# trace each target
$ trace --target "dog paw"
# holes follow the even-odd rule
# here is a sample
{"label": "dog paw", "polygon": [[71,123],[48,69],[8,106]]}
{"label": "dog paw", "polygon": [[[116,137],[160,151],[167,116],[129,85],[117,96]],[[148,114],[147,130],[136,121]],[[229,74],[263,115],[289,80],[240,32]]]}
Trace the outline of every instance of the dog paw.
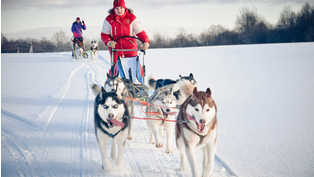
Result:
{"label": "dog paw", "polygon": [[166,149],[165,153],[167,154],[171,154],[172,152],[172,150]]}
{"label": "dog paw", "polygon": [[181,166],[180,169],[180,171],[184,172],[182,171],[187,171],[187,166]]}
{"label": "dog paw", "polygon": [[111,164],[109,165],[105,168],[102,164],[102,168],[104,171],[111,172],[112,168],[112,165]]}
{"label": "dog paw", "polygon": [[162,143],[157,143],[156,146],[156,148],[160,148],[164,146],[163,145]]}

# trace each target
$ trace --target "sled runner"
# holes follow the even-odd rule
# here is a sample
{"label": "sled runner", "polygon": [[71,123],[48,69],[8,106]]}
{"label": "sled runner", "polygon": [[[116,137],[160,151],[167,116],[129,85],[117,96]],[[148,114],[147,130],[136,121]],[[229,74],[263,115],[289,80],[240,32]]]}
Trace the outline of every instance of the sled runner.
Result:
{"label": "sled runner", "polygon": [[[130,80],[132,84],[128,84],[130,89],[132,90],[134,97],[134,98],[143,99],[145,100],[148,99],[149,87],[145,85],[145,67],[144,60],[145,52],[144,50],[136,49],[116,49],[112,48],[110,49],[111,59],[111,67],[110,72],[112,77],[114,74],[115,65],[118,73],[119,73],[121,78]],[[125,57],[117,55],[117,52],[122,52],[125,51],[139,51],[138,55],[137,55],[133,57]],[[134,38],[143,43],[145,43],[138,38],[133,36],[125,36],[118,38],[113,41],[117,41],[124,38]],[[141,67],[140,61],[140,57],[142,53],[143,61],[143,67]],[[118,57],[116,65],[114,61],[114,53]]]}
{"label": "sled runner", "polygon": [[72,57],[75,57],[76,48],[75,44],[76,42],[78,46],[83,49],[83,58],[88,58],[88,56],[87,52],[86,52],[84,47],[81,41],[80,41],[75,38],[74,39],[74,35],[71,39],[72,43],[73,41],[73,47],[74,45],[72,53]]}

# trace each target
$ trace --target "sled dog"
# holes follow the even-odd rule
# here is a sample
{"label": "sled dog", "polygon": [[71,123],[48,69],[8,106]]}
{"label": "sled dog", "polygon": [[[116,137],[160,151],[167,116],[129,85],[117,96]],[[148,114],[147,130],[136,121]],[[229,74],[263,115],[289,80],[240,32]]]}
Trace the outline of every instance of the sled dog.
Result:
{"label": "sled dog", "polygon": [[196,81],[192,73],[191,72],[189,76],[183,76],[179,75],[180,79],[176,80],[176,81],[169,79],[160,79],[156,80],[156,76],[155,74],[151,74],[148,79],[148,83],[151,89],[155,89],[168,85],[177,86],[177,87],[173,89],[173,94],[175,95],[176,99],[177,107],[181,107],[180,106],[186,99],[188,97],[192,94],[193,90],[196,85]]}
{"label": "sled dog", "polygon": [[90,52],[91,50],[91,55],[92,61],[97,61],[98,57],[98,42],[96,41],[91,41],[91,48]]}
{"label": "sled dog", "polygon": [[209,88],[204,92],[198,92],[196,87],[194,88],[193,93],[181,106],[179,114],[177,118],[178,121],[189,121],[185,123],[180,123],[176,124],[176,145],[180,152],[181,156],[181,164],[180,168],[182,172],[187,169],[186,158],[188,159],[192,172],[193,176],[198,177],[200,176],[197,165],[196,161],[195,148],[198,146],[202,148],[203,154],[203,171],[202,176],[207,177],[212,173],[214,162],[214,158],[216,150],[217,132],[217,110],[216,105],[214,101],[211,96],[211,91]]}
{"label": "sled dog", "polygon": [[74,57],[75,59],[79,59],[82,60],[83,54],[83,48],[82,48],[76,43],[75,42],[74,49]]}
{"label": "sled dog", "polygon": [[[107,72],[107,80],[105,81],[104,88],[106,92],[115,92],[120,98],[124,100],[123,96],[124,97],[129,97],[133,98],[133,95],[131,91],[130,90],[132,86],[132,82],[126,79],[123,79],[119,77],[119,71],[116,76],[110,76]],[[133,118],[134,114],[134,102],[130,100],[128,101],[127,102],[127,106],[130,116]],[[132,140],[132,127],[133,119],[130,119],[129,120],[129,133],[128,140]]]}
{"label": "sled dog", "polygon": [[[107,154],[107,143],[112,137],[112,146],[111,153],[110,157],[114,160],[116,160],[116,166],[120,166],[122,162],[123,156],[124,151],[128,134],[129,124],[128,126],[129,113],[125,103],[116,93],[112,92],[106,92],[102,86],[101,90],[98,85],[94,84],[91,87],[96,96],[94,104],[94,117],[95,133],[98,145],[101,153],[102,161],[102,167],[104,170],[111,171],[112,167]],[[118,145],[118,155],[117,157],[116,145]]]}
{"label": "sled dog", "polygon": [[152,104],[147,106],[146,110],[148,119],[149,118],[156,119],[160,119],[158,120],[147,120],[147,123],[150,130],[150,142],[151,144],[155,144],[157,148],[159,148],[163,147],[160,136],[163,136],[164,130],[166,131],[167,145],[165,153],[170,154],[168,153],[172,153],[172,143],[174,140],[173,134],[174,135],[175,124],[174,122],[164,121],[167,120],[175,120],[175,116],[178,110],[177,111],[176,105],[176,101],[175,97],[172,92],[172,86],[164,86],[166,87],[159,88],[153,93],[148,100],[148,104]]}

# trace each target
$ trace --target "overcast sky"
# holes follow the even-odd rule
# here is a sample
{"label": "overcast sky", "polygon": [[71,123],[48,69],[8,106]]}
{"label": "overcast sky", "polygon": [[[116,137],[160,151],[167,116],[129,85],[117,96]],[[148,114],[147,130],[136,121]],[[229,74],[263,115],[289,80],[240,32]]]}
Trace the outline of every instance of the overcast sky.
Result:
{"label": "overcast sky", "polygon": [[[278,21],[279,15],[285,6],[290,6],[296,12],[300,11],[302,5],[308,2],[313,4],[314,0],[260,0],[257,2],[254,0],[125,0],[127,7],[133,9],[136,15],[142,24],[149,37],[152,38],[154,33],[159,33],[165,36],[172,37],[176,35],[180,28],[184,28],[189,33],[198,34],[207,29],[212,25],[221,25],[231,30],[235,27],[236,18],[239,12],[242,7],[256,8],[259,15],[263,16],[265,20],[273,24]],[[59,29],[65,31],[70,37],[71,33],[70,29],[72,24],[78,16],[87,23],[87,29],[84,33],[84,37],[91,39],[95,39],[99,38],[103,21],[108,14],[108,10],[112,7],[112,0],[47,0],[1,0],[1,32],[5,34],[24,32],[19,34],[26,38],[30,35],[30,30],[36,29],[43,29],[42,33]],[[37,30],[36,34],[38,38],[41,38],[41,33]]]}

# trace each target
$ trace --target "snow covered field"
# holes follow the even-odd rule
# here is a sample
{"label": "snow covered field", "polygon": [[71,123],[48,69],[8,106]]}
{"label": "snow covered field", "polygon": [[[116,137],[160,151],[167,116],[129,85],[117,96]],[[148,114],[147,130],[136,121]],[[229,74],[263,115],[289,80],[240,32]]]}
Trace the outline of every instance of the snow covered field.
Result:
{"label": "snow covered field", "polygon": [[[297,44],[280,44],[225,46],[167,49],[149,49],[145,58],[147,76],[154,72],[158,78],[178,79],[179,74],[186,75],[193,73],[198,85],[198,91],[210,87],[218,109],[218,145],[215,162],[214,177],[235,176],[301,176],[314,176],[314,126],[314,43],[299,43]],[[19,54],[1,54],[1,162],[1,176],[157,176],[191,176],[191,171],[182,172],[178,170],[180,163],[179,151],[175,149],[173,154],[168,155],[164,153],[165,147],[158,149],[149,143],[149,132],[146,122],[141,120],[134,120],[133,133],[133,140],[127,142],[122,166],[109,173],[101,170],[101,159],[94,133],[93,120],[93,102],[94,96],[88,84],[93,82],[103,86],[109,66],[109,53],[101,50],[98,62],[93,62],[89,59],[80,62],[71,59],[71,53]],[[198,148],[198,161],[201,168],[201,150]],[[145,117],[138,107],[135,115]]]}

